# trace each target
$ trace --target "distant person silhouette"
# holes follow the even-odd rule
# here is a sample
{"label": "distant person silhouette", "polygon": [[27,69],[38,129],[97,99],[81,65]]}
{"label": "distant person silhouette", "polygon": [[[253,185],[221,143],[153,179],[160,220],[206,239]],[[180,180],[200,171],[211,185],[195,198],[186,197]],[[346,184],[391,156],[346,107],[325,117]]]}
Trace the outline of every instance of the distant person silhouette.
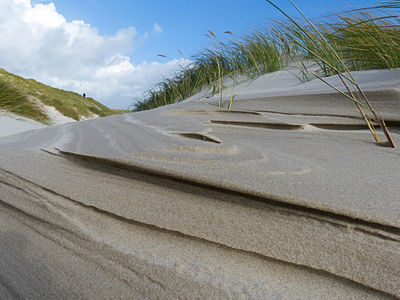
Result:
{"label": "distant person silhouette", "polygon": [[83,95],[84,99],[86,96],[86,94],[84,92]]}

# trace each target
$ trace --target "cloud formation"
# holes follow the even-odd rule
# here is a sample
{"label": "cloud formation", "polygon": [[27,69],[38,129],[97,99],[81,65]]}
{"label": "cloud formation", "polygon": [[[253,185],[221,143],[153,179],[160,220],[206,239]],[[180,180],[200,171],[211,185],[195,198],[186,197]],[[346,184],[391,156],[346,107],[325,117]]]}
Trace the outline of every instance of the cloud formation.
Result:
{"label": "cloud formation", "polygon": [[153,33],[158,34],[162,33],[163,31],[163,29],[158,25],[160,24],[156,23],[153,25]]}
{"label": "cloud formation", "polygon": [[[95,98],[105,104],[112,107],[125,108],[132,103],[132,98],[140,96],[142,92],[173,72],[181,65],[185,65],[189,61],[174,59],[164,63],[151,62],[133,63],[128,55],[132,53],[138,31],[133,27],[120,29],[112,36],[101,35],[97,29],[81,20],[76,20],[69,22],[57,11],[54,3],[44,3],[32,4],[30,0],[0,0],[0,67],[23,76],[33,78],[53,86],[86,94]],[[161,34],[163,30],[156,22],[153,27],[153,34]]]}

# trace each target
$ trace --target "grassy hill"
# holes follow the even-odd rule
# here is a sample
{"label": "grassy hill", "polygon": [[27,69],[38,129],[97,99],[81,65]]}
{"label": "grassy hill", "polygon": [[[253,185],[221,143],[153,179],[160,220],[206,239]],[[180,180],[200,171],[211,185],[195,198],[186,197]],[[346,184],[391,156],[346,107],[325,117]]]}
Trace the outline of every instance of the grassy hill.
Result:
{"label": "grassy hill", "polygon": [[94,114],[101,117],[126,112],[122,110],[111,109],[91,98],[85,98],[76,93],[51,87],[31,79],[26,79],[8,72],[0,68],[0,109],[47,124],[51,123],[49,116],[47,116],[43,105],[55,107],[61,114],[78,121],[82,118],[91,118]]}

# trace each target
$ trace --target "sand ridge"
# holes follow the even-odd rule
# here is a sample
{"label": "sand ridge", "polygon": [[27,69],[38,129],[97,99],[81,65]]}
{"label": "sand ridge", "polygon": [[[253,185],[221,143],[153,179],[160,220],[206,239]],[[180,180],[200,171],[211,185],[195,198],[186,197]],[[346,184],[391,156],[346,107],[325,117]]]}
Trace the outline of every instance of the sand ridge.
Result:
{"label": "sand ridge", "polygon": [[[306,96],[299,86],[300,95],[239,98],[232,111],[218,108],[214,98],[195,99],[145,112],[113,116],[25,133],[0,139],[0,205],[6,246],[1,247],[1,293],[49,298],[55,295],[65,299],[72,296],[105,298],[109,295],[125,298],[240,298],[302,297],[309,298],[371,298],[400,297],[400,221],[399,151],[375,144],[351,105],[336,94],[325,94],[313,83],[315,93]],[[369,91],[370,100],[390,122],[389,127],[396,142],[400,142],[399,122],[400,104],[396,87],[385,84],[385,89]],[[32,275],[17,278],[15,268]],[[39,278],[53,278],[45,288]],[[361,73],[368,80],[376,73]],[[19,251],[13,253],[19,244],[26,245]],[[282,74],[275,74],[280,83],[283,79]],[[111,285],[101,285],[108,277]],[[293,83],[288,81],[283,90]]]}

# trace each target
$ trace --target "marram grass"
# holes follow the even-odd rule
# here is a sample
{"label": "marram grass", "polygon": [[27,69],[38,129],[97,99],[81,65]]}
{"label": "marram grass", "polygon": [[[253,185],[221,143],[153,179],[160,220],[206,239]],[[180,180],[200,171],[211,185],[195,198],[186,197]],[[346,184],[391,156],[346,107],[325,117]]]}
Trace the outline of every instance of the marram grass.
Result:
{"label": "marram grass", "polygon": [[195,94],[205,87],[210,88],[214,93],[219,95],[219,105],[222,106],[222,92],[224,79],[229,78],[234,78],[239,75],[244,75],[251,78],[254,78],[265,73],[277,71],[286,66],[285,59],[287,55],[279,48],[280,42],[274,40],[274,35],[265,34],[260,30],[255,31],[247,36],[243,37],[236,37],[232,32],[228,30],[224,32],[225,37],[224,42],[211,30],[206,34],[210,39],[212,46],[208,49],[203,50],[200,54],[191,58],[191,65],[181,69],[171,78],[167,78],[157,84],[151,89],[147,90],[141,98],[135,99],[133,106],[134,110],[140,111],[155,108],[159,106],[179,102]]}
{"label": "marram grass", "polygon": [[[211,40],[212,44],[210,48],[204,50],[198,55],[191,58],[191,65],[183,68],[172,77],[164,80],[145,92],[143,96],[135,100],[133,107],[137,111],[151,109],[160,106],[181,101],[195,94],[205,87],[209,88],[221,98],[222,80],[228,78],[232,78],[242,75],[253,78],[265,73],[278,71],[286,67],[291,60],[298,60],[301,56],[305,60],[313,60],[319,65],[321,74],[326,77],[340,72],[346,80],[350,79],[349,71],[374,69],[395,68],[400,67],[400,17],[398,13],[400,6],[400,1],[391,1],[383,4],[349,11],[342,13],[328,16],[312,25],[318,30],[319,35],[306,20],[281,21],[277,21],[270,26],[257,29],[244,36],[239,37],[228,30],[219,35],[213,31],[207,33]],[[338,64],[338,56],[342,63]]]}
{"label": "marram grass", "polygon": [[[237,37],[230,30],[224,31],[225,36],[222,40],[213,30],[206,33],[212,41],[212,46],[191,59],[193,64],[180,70],[176,75],[161,82],[147,92],[132,105],[135,110],[144,110],[181,101],[193,95],[206,87],[219,95],[219,106],[222,106],[222,81],[228,78],[233,79],[239,75],[254,78],[265,73],[278,71],[284,68],[292,61],[306,61],[313,61],[319,65],[319,71],[313,74],[325,82],[323,76],[338,75],[343,84],[344,92],[336,87],[332,87],[355,103],[374,137],[379,142],[379,138],[373,120],[381,127],[391,145],[395,146],[379,113],[375,111],[351,74],[353,70],[388,69],[400,67],[400,17],[398,13],[400,1],[394,1],[328,16],[313,23],[303,14],[293,1],[289,0],[299,11],[301,18],[295,19],[289,16],[271,1],[266,0],[285,15],[285,21],[276,21],[269,27],[261,28],[241,37]],[[306,67],[302,71],[305,78],[309,78]],[[233,93],[228,103],[230,109],[233,104]]]}
{"label": "marram grass", "polygon": [[49,124],[50,121],[46,114],[42,112],[40,108],[28,100],[27,96],[22,94],[15,88],[11,87],[7,84],[1,81],[0,82],[0,109],[10,112],[17,115],[33,119],[42,123]]}
{"label": "marram grass", "polygon": [[[337,75],[345,89],[345,93],[337,87],[331,85],[320,76],[313,72],[314,75],[323,82],[342,94],[351,101],[355,103],[368,127],[376,142],[380,142],[379,136],[375,128],[374,123],[370,114],[372,115],[374,120],[381,128],[387,139],[389,145],[395,149],[396,146],[383,119],[377,111],[376,112],[350,72],[348,65],[348,59],[346,51],[334,44],[330,39],[331,33],[323,26],[316,26],[308,19],[292,0],[288,0],[299,13],[305,21],[305,26],[289,16],[270,0],[265,0],[285,15],[289,21],[293,26],[295,35],[286,35],[290,41],[304,50],[318,63],[323,66],[322,70],[332,75]],[[373,24],[374,29],[373,32],[380,32],[375,27],[387,29],[386,24],[382,25],[374,23],[378,20],[393,18],[393,16],[388,16],[384,18],[373,17],[369,14],[361,12],[362,14],[367,15],[370,19],[356,19],[356,22],[346,23],[345,29],[340,30],[346,32],[350,30],[353,31],[359,25],[362,29],[368,24]],[[366,40],[370,41],[373,39],[372,35],[358,40],[360,43]],[[340,19],[346,20],[345,16]]]}
{"label": "marram grass", "polygon": [[62,114],[75,120],[79,120],[82,117],[90,117],[94,114],[101,116],[106,116],[124,112],[119,110],[114,110],[107,107],[89,97],[85,98],[76,93],[55,88],[46,85],[31,79],[26,79],[8,72],[0,68],[0,109],[2,109],[16,114],[25,117],[47,124],[52,123],[49,119],[38,103],[42,102],[43,104],[54,107]]}

